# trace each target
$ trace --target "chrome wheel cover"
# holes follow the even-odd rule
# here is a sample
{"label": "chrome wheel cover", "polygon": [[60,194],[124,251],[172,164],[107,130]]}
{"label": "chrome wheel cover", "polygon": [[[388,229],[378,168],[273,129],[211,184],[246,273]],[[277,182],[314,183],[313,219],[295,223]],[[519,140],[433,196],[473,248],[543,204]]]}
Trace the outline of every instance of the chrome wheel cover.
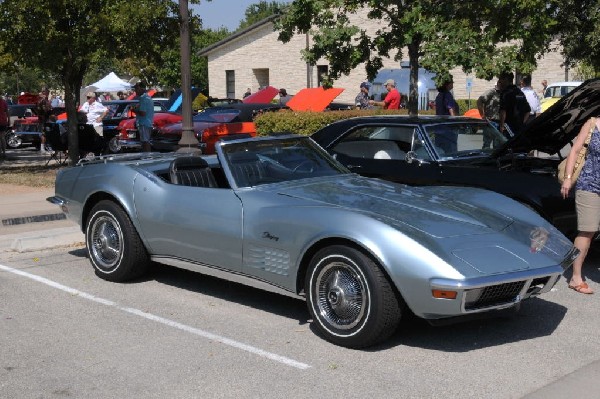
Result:
{"label": "chrome wheel cover", "polygon": [[21,138],[15,134],[11,133],[6,135],[7,146],[11,148],[17,148],[21,146],[22,142]]}
{"label": "chrome wheel cover", "polygon": [[119,153],[121,150],[121,145],[119,144],[118,137],[116,136],[111,139],[110,139],[108,144],[109,150],[113,153]]}
{"label": "chrome wheel cover", "polygon": [[114,267],[118,265],[122,257],[124,247],[123,234],[119,224],[112,216],[101,216],[94,220],[93,224],[90,229],[90,252],[97,265],[101,268],[103,272],[112,272]]}
{"label": "chrome wheel cover", "polygon": [[368,290],[362,274],[357,273],[357,267],[342,261],[334,261],[323,268],[316,277],[314,288],[315,300],[319,317],[325,322],[336,329],[343,330],[349,330],[357,326],[363,319],[369,299]]}

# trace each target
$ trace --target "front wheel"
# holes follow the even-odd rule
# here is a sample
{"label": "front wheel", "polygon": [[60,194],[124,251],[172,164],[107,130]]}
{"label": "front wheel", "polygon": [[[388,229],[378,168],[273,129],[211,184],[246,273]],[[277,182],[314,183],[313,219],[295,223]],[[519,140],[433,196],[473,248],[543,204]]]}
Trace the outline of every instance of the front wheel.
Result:
{"label": "front wheel", "polygon": [[314,326],[325,339],[335,344],[351,348],[361,348],[376,344],[388,338],[396,329],[400,321],[402,311],[401,300],[397,296],[387,277],[376,263],[362,252],[354,248],[340,245],[336,245],[320,250],[311,260],[305,287],[308,308],[313,320]]}
{"label": "front wheel", "polygon": [[86,244],[91,262],[95,270],[96,275],[105,280],[119,282],[130,280],[139,277],[145,273],[150,262],[148,254],[138,234],[128,216],[121,206],[112,201],[104,200],[95,205],[90,213],[90,217],[86,225]]}
{"label": "front wheel", "polygon": [[11,132],[6,134],[6,138],[7,146],[12,149],[14,149],[19,148],[22,144],[22,139],[16,134]]}

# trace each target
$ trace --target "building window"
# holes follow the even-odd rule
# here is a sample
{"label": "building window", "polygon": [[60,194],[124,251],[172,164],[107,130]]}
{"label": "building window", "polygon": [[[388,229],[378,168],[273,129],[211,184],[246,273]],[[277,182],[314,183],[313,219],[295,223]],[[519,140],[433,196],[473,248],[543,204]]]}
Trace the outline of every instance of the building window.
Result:
{"label": "building window", "polygon": [[328,65],[317,65],[317,86],[319,87],[323,85],[324,78],[325,78],[328,73]]}
{"label": "building window", "polygon": [[267,68],[256,68],[258,69],[253,69],[253,73],[255,78],[255,80],[258,86],[257,89],[265,88],[266,87],[270,85],[269,73],[269,69]]}
{"label": "building window", "polygon": [[226,70],[226,94],[227,98],[235,98],[235,71],[233,70]]}

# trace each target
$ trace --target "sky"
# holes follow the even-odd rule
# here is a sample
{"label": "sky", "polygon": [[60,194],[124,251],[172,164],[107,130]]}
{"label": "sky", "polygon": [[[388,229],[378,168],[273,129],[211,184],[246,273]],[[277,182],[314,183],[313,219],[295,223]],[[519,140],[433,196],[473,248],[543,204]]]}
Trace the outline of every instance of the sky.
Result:
{"label": "sky", "polygon": [[[248,6],[260,3],[260,0],[217,0],[207,1],[203,0],[199,5],[189,5],[195,15],[199,15],[203,22],[203,28],[217,29],[221,27],[225,27],[230,31],[237,29],[241,20],[245,18],[245,12]],[[279,2],[289,2],[292,0],[275,0]],[[267,0],[269,3],[273,0]]]}

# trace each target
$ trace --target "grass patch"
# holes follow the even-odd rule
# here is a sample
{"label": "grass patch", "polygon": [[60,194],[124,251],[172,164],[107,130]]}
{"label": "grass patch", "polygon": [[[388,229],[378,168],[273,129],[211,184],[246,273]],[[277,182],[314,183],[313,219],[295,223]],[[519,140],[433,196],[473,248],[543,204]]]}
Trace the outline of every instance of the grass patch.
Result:
{"label": "grass patch", "polygon": [[55,165],[50,165],[46,166],[42,165],[25,165],[21,166],[0,167],[0,183],[33,187],[45,187],[49,188],[54,187],[56,174],[58,170],[65,166]]}

